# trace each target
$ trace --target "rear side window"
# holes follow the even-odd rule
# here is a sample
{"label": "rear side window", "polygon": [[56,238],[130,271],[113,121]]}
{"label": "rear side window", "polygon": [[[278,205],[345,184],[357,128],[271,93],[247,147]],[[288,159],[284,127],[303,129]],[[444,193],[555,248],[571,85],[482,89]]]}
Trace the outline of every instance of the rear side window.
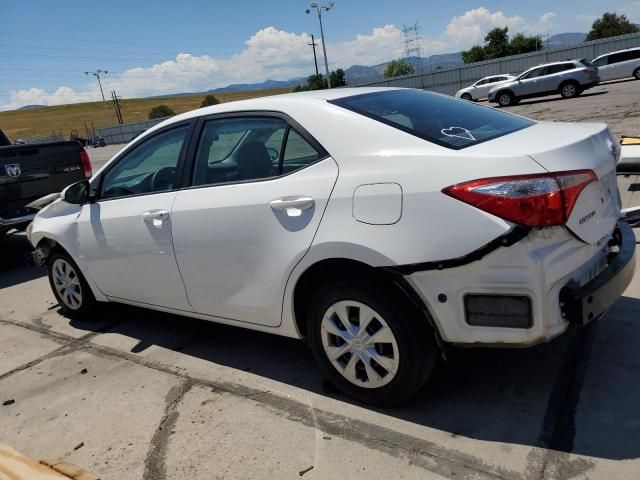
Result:
{"label": "rear side window", "polygon": [[454,99],[447,96],[424,91],[407,89],[408,90],[391,90],[347,97],[332,101],[331,103],[368,117],[436,144],[453,149],[460,149],[509,134],[533,125],[532,121],[493,109]]}

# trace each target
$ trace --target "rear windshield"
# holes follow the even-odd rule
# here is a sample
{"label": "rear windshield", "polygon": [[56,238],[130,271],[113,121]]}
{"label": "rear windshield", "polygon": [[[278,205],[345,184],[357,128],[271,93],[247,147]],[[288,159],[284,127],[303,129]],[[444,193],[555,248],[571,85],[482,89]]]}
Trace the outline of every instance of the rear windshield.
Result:
{"label": "rear windshield", "polygon": [[585,59],[581,59],[580,62],[581,63],[586,66],[589,67],[593,67],[594,65],[593,63]]}
{"label": "rear windshield", "polygon": [[503,136],[530,126],[535,122],[490,108],[476,105],[468,101],[455,99],[447,96],[419,90],[390,90],[341,98],[330,102],[439,145],[454,149],[460,149]]}

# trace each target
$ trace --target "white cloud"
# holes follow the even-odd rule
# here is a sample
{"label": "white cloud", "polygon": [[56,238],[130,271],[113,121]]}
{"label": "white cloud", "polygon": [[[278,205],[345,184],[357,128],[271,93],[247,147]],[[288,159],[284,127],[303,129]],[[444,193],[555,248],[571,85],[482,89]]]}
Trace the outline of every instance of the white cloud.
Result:
{"label": "white cloud", "polygon": [[463,15],[454,17],[446,27],[444,34],[457,48],[467,48],[473,44],[482,43],[486,34],[493,28],[509,27],[511,33],[522,32],[532,34],[544,33],[552,29],[554,20],[557,15],[553,12],[545,12],[535,23],[530,23],[520,16],[508,16],[501,11],[493,12],[484,7],[480,7],[465,12]]}
{"label": "white cloud", "polygon": [[[298,34],[284,31],[271,26],[259,30],[247,40],[242,51],[228,58],[216,58],[206,55],[196,56],[186,52],[178,54],[175,58],[147,67],[132,68],[119,75],[107,76],[102,80],[105,92],[115,89],[124,98],[185,91],[199,91],[224,86],[231,83],[253,83],[268,79],[283,80],[298,76],[308,76],[313,64],[309,44],[312,37],[306,33]],[[463,15],[454,17],[439,36],[424,38],[423,51],[425,55],[466,48],[475,43],[480,43],[491,28],[508,26],[511,32],[542,33],[551,30],[556,14],[548,11],[535,21],[529,22],[521,16],[509,16],[500,11],[492,12],[483,7],[466,11]],[[374,28],[369,34],[359,34],[352,40],[327,45],[330,69],[345,68],[355,64],[372,65],[400,57],[403,52],[403,34],[395,25]],[[61,87],[49,92],[39,88],[10,91],[10,102],[0,106],[0,110],[14,109],[27,104],[51,105],[100,100],[100,95],[97,82],[89,82],[84,90]],[[322,51],[320,47],[318,61],[322,65]]]}

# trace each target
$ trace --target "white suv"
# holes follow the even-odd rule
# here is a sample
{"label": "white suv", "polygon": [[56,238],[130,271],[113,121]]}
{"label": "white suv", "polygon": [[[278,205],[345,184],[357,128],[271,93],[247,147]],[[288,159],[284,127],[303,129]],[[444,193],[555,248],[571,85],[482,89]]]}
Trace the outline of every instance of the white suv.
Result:
{"label": "white suv", "polygon": [[565,331],[570,324],[582,324],[601,316],[625,290],[635,271],[635,237],[627,225],[619,223],[620,207],[615,171],[619,148],[605,125],[537,122],[446,96],[416,90],[371,88],[326,90],[227,103],[182,114],[151,128],[122,150],[90,180],[67,187],[60,200],[41,210],[28,231],[38,258],[47,262],[52,290],[64,314],[85,317],[102,302],[119,302],[307,340],[323,374],[354,398],[379,404],[400,403],[425,384],[446,344],[520,347],[547,341]]}
{"label": "white suv", "polygon": [[640,47],[612,52],[602,55],[593,60],[592,63],[597,66],[601,81],[606,81],[633,77],[640,81]]}

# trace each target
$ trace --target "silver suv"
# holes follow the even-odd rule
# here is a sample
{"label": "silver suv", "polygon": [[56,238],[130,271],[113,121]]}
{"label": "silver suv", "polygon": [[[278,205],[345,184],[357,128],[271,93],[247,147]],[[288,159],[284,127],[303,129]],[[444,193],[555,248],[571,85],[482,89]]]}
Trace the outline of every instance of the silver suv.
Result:
{"label": "silver suv", "polygon": [[550,63],[534,67],[526,71],[511,82],[503,83],[491,89],[488,95],[488,100],[504,107],[517,104],[520,99],[544,96],[558,93],[564,98],[571,98],[579,95],[585,90],[597,85],[600,81],[598,68],[588,61],[583,59]]}

